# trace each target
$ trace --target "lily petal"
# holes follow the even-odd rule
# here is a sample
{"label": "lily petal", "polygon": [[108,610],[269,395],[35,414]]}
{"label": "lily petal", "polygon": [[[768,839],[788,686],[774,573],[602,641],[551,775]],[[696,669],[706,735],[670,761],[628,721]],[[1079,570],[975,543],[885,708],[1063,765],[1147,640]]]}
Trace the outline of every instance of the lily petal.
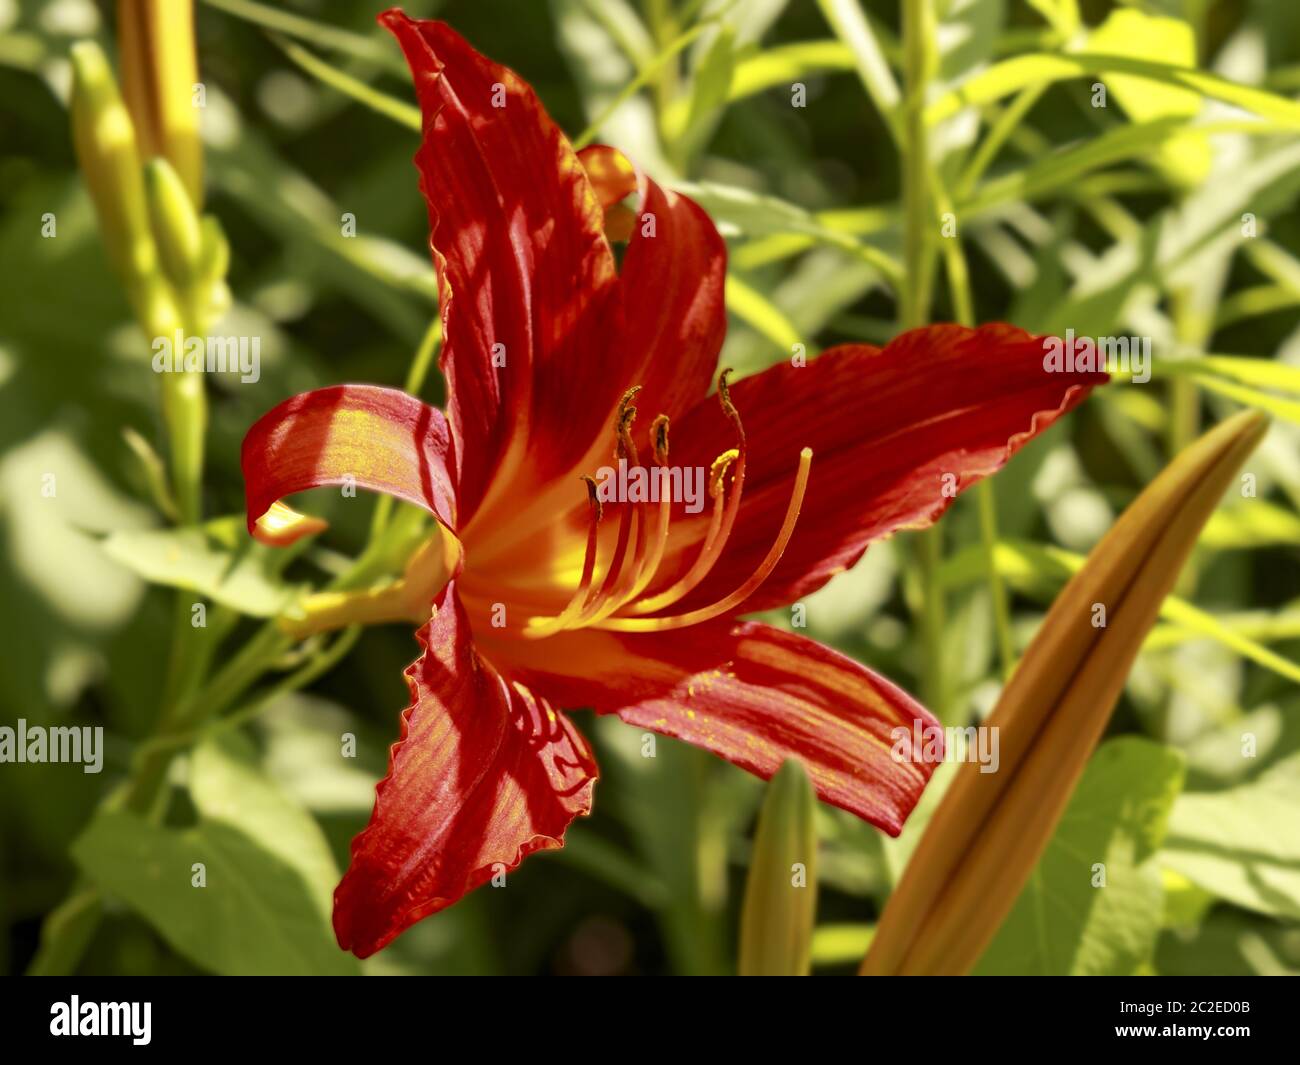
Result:
{"label": "lily petal", "polygon": [[636,401],[646,414],[677,417],[702,399],[709,390],[726,329],[725,301],[726,247],[711,219],[693,200],[657,185],[613,147],[591,146],[580,157],[603,202],[619,193],[638,192],[640,204],[620,276],[623,315],[620,330],[611,344],[624,368],[625,385],[642,385]]}
{"label": "lily petal", "polygon": [[608,364],[606,324],[615,316],[616,265],[604,232],[602,207],[570,143],[550,119],[530,86],[513,72],[484,58],[444,23],[414,20],[392,9],[379,19],[398,39],[411,68],[424,118],[423,142],[415,157],[430,215],[432,249],[439,278],[445,339],[440,362],[449,384],[449,420],[456,439],[462,519],[468,523],[491,487],[507,495],[516,472],[537,478],[567,471],[601,430],[623,387],[614,374],[603,374],[599,393],[591,389],[592,368]]}
{"label": "lily petal", "polygon": [[467,540],[493,540],[492,548],[476,542],[481,558],[512,552],[534,557],[537,529],[554,530],[558,516],[570,512],[573,535],[582,538],[587,525],[587,496],[578,478],[610,463],[614,442],[611,424],[616,401],[628,387],[641,386],[635,401],[641,415],[634,428],[645,456],[651,456],[650,427],[656,415],[665,414],[673,423],[669,434],[675,448],[678,437],[675,421],[706,397],[727,327],[724,297],[727,247],[706,213],[689,198],[658,186],[614,148],[593,145],[579,154],[602,204],[618,203],[633,190],[640,200],[618,280],[619,316],[610,325],[599,358],[576,370],[569,384],[583,400],[602,410],[590,447],[543,491],[537,492],[539,467],[530,467],[525,488],[497,495],[497,508],[481,511],[476,526],[464,530]]}
{"label": "lily petal", "polygon": [[620,150],[604,145],[591,145],[578,152],[578,157],[584,168],[601,205],[605,211],[618,204],[638,189],[638,173]]}
{"label": "lily petal", "polygon": [[[855,563],[872,540],[934,523],[958,493],[1001,468],[1018,449],[1083,400],[1092,387],[1108,380],[1105,373],[1049,372],[1044,367],[1044,340],[1004,323],[971,328],[946,323],[903,333],[882,349],[858,345],[835,347],[800,368],[787,362],[731,385],[731,396],[745,423],[748,443],[747,474],[737,522],[720,560],[703,583],[673,608],[674,614],[713,602],[742,584],[765,556],[782,524],[802,447],[811,447],[816,458],[799,521],[782,559],[767,580],[738,612],[756,611],[793,602]],[[687,414],[674,438],[683,442],[674,462],[707,468],[714,457],[735,443],[731,428],[711,399]],[[668,584],[691,564],[706,519],[678,522],[659,583]]]}
{"label": "lily petal", "polygon": [[319,389],[290,398],[261,417],[246,434],[241,451],[249,532],[264,542],[283,545],[323,526],[278,503],[282,497],[317,486],[351,484],[392,495],[427,509],[445,525],[455,529],[455,494],[449,469],[451,442],[447,424],[441,412],[398,390],[364,385],[344,385]]}
{"label": "lily petal", "polygon": [[894,730],[938,725],[929,712],[895,685],[854,661],[809,639],[758,623],[713,622],[676,632],[629,635],[590,629],[566,632],[537,641],[518,640],[489,645],[487,634],[479,639],[486,655],[556,705],[593,707],[598,713],[614,713],[630,724],[680,739],[711,752],[766,780],[790,757],[802,761],[820,799],[851,812],[893,835],[898,833],[934,769],[932,764],[894,759]]}
{"label": "lily petal", "polygon": [[589,813],[597,771],[586,744],[567,719],[524,689],[503,680],[474,650],[468,622],[452,583],[436,601],[434,616],[417,636],[425,651],[405,672],[413,700],[402,716],[401,736],[391,749],[389,774],[376,788],[376,804],[368,827],[353,841],[351,865],[335,893],[334,926],[339,945],[364,958],[380,949],[411,924],[450,905],[499,872],[514,869],[530,852],[561,847],[563,833],[573,818]]}

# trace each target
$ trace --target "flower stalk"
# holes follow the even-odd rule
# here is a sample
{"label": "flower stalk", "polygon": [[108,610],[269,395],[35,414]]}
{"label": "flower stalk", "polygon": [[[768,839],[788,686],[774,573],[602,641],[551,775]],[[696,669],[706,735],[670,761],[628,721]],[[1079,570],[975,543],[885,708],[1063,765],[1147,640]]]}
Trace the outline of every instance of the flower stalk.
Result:
{"label": "flower stalk", "polygon": [[1000,729],[1001,769],[985,775],[975,763],[963,764],[926,830],[895,892],[891,896],[861,970],[866,975],[968,973],[1003,922],[1046,846],[1105,726],[1143,641],[1202,529],[1243,463],[1268,429],[1264,415],[1245,411],[1219,425],[1177,456],[1125,511],[1056,600],[985,727]]}
{"label": "flower stalk", "polygon": [[811,966],[811,942],[816,910],[816,798],[804,768],[794,759],[786,761],[768,784],[759,817],[747,879],[741,921],[738,971],[741,976],[808,976]]}

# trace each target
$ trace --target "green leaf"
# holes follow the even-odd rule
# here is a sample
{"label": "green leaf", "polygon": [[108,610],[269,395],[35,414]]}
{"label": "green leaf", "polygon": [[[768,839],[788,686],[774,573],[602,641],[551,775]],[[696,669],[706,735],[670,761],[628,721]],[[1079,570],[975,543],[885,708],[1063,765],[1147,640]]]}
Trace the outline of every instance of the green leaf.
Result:
{"label": "green leaf", "polygon": [[1271,767],[1254,782],[1214,793],[1190,793],[1180,797],[1174,809],[1161,858],[1162,863],[1216,896],[1260,913],[1300,920],[1300,754],[1295,754]]}
{"label": "green leaf", "polygon": [[375,89],[363,81],[341,70],[307,50],[289,41],[273,36],[272,40],[296,65],[331,88],[353,99],[379,114],[418,133],[423,129],[420,108]]}
{"label": "green leaf", "polygon": [[[205,823],[180,832],[160,828],[130,813],[108,812],[98,814],[72,848],[73,857],[84,872],[160,932],[174,949],[201,967],[221,975],[345,975],[357,973],[356,959],[340,950],[333,941],[327,918],[316,909],[313,897],[294,870],[238,829],[222,823]],[[206,887],[192,887],[193,864],[204,864]]]}
{"label": "green leaf", "polygon": [[[995,559],[999,572],[1014,586],[1032,595],[1048,598],[1083,565],[1084,557],[1047,545],[1002,541],[995,548]],[[1296,683],[1300,683],[1300,665],[1278,654],[1242,633],[1234,625],[1171,594],[1161,604],[1160,617],[1188,632],[1213,639],[1269,670]],[[983,561],[977,547],[971,547],[946,560],[940,572],[941,581],[948,587],[957,587],[984,579]]]}
{"label": "green leaf", "polygon": [[1283,545],[1300,545],[1300,516],[1288,509],[1264,499],[1253,499],[1246,505],[1221,507],[1210,519],[1202,534],[1201,543],[1206,547],[1219,550],[1244,549]]}
{"label": "green leaf", "polygon": [[1017,56],[994,65],[929,105],[926,111],[926,122],[933,124],[943,121],[968,106],[983,106],[1029,86],[1088,76],[1129,75],[1155,81],[1168,86],[1184,87],[1284,125],[1287,129],[1300,129],[1300,104],[1280,95],[1238,84],[1194,68],[1117,56],[1078,52],[1053,54],[1039,53]]}
{"label": "green leaf", "polygon": [[825,924],[817,927],[813,933],[811,949],[812,962],[814,966],[836,966],[852,964],[856,965],[865,956],[875,932],[875,926],[864,924]]}
{"label": "green leaf", "polygon": [[1192,935],[1184,929],[1162,934],[1155,958],[1155,970],[1162,976],[1300,976],[1300,948],[1290,927],[1237,909],[1219,907],[1209,914]]}
{"label": "green leaf", "polygon": [[695,70],[689,98],[682,99],[680,130],[673,130],[670,124],[670,112],[664,116],[667,136],[678,140],[677,150],[682,158],[690,158],[704,144],[719,118],[728,98],[735,65],[734,50],[735,46],[734,31],[729,27],[724,27],[715,36]]}
{"label": "green leaf", "polygon": [[836,35],[851,52],[860,79],[867,93],[889,128],[896,133],[901,95],[898,85],[886,59],[884,50],[871,24],[864,14],[857,0],[817,0],[827,22]]}
{"label": "green leaf", "polygon": [[[336,947],[329,918],[338,869],[318,824],[258,770],[250,743],[236,734],[202,742],[193,754],[190,773],[191,795],[201,817],[196,825],[182,830],[163,828],[125,812],[100,812],[71,848],[76,863],[105,891],[122,899],[182,954],[204,968],[222,975],[354,974],[359,971],[356,959]],[[195,863],[202,863],[205,886],[194,886]]]}
{"label": "green leaf", "polygon": [[208,5],[236,17],[256,24],[267,30],[300,38],[320,47],[344,53],[365,61],[381,65],[395,73],[406,75],[407,68],[395,48],[388,42],[378,37],[371,38],[251,0],[204,0]]}
{"label": "green leaf", "polygon": [[1283,398],[1207,376],[1198,376],[1197,381],[1205,388],[1250,407],[1261,410],[1296,424],[1300,424],[1300,399]]}
{"label": "green leaf", "polygon": [[331,913],[333,892],[340,873],[324,836],[314,819],[259,769],[252,745],[237,732],[227,732],[202,741],[192,753],[190,769],[190,795],[203,820],[233,827],[295,870],[313,896],[318,912],[327,916]]}
{"label": "green leaf", "polygon": [[791,352],[802,342],[799,331],[783,312],[762,294],[733,273],[728,273],[725,288],[725,302],[728,310],[765,337],[784,352]]}
{"label": "green leaf", "polygon": [[242,518],[233,516],[213,520],[198,526],[113,533],[101,543],[106,555],[149,582],[191,591],[247,615],[258,617],[275,617],[304,590],[284,582],[279,574],[300,551],[270,548],[249,538]]}
{"label": "green leaf", "polygon": [[[1155,855],[1183,778],[1183,761],[1176,751],[1144,739],[1127,737],[1107,742],[1093,755],[1048,846],[1003,926],[975,968],[976,975],[1130,975],[1151,958],[1161,920],[1164,894]],[[1097,866],[1104,866],[1104,886],[1095,886],[1103,872]]]}
{"label": "green leaf", "polygon": [[1028,5],[1037,10],[1063,40],[1068,40],[1077,32],[1081,25],[1081,17],[1077,0],[1027,0]]}
{"label": "green leaf", "polygon": [[1214,355],[1199,358],[1182,359],[1164,364],[1162,370],[1167,373],[1191,373],[1199,376],[1206,374],[1228,378],[1244,384],[1300,395],[1300,367],[1272,359],[1243,356]]}
{"label": "green leaf", "polygon": [[[1135,9],[1117,9],[1088,38],[1088,52],[1139,58],[1158,55],[1162,61],[1193,69],[1197,63],[1197,47],[1192,25],[1175,18],[1148,15]],[[1146,123],[1169,118],[1188,119],[1198,114],[1202,106],[1201,94],[1196,90],[1139,77],[1116,75],[1109,79],[1107,86],[1134,123]],[[1209,142],[1204,132],[1189,132],[1161,142],[1153,159],[1161,169],[1178,184],[1187,187],[1202,181],[1209,172],[1212,160]]]}
{"label": "green leaf", "polygon": [[853,52],[841,41],[827,40],[787,44],[739,55],[729,89],[729,100],[735,101],[778,86],[788,90],[792,83],[827,72],[852,71],[855,65]]}
{"label": "green leaf", "polygon": [[1210,122],[1191,127],[1182,117],[1166,117],[1110,130],[1078,146],[1060,149],[1027,166],[984,183],[960,209],[963,215],[974,216],[1011,201],[1040,199],[1068,188],[1080,178],[1102,167],[1126,160],[1147,158],[1154,152],[1163,153],[1187,141],[1189,129],[1200,135],[1235,132],[1265,135],[1279,132],[1280,126],[1255,120]]}
{"label": "green leaf", "polygon": [[706,210],[726,236],[743,236],[750,239],[783,234],[806,236],[815,242],[842,250],[876,267],[892,286],[902,277],[902,266],[895,258],[871,245],[856,239],[849,230],[850,220],[844,217],[834,225],[827,224],[809,212],[778,198],[755,193],[749,190],[712,183],[682,183],[675,186]]}

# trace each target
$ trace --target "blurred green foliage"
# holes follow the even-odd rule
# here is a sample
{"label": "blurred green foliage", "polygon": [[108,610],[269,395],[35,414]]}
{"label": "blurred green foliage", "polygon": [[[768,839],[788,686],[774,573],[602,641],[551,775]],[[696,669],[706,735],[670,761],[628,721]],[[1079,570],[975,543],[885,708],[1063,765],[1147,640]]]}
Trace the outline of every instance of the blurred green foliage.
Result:
{"label": "blurred green foliage", "polygon": [[[1132,675],[1125,697],[1044,858],[978,971],[1050,973],[1300,973],[1300,424],[1300,5],[1273,0],[935,0],[941,60],[928,110],[935,187],[954,212],[962,253],[939,264],[934,316],[1009,320],[1031,330],[1152,336],[1157,360],[1151,384],[1111,386],[1024,451],[996,480],[996,568],[1010,594],[1011,642],[1021,649],[1075,560],[1197,427],[1244,403],[1271,411],[1277,425],[1250,465],[1257,496],[1226,500]],[[333,505],[328,546],[272,559],[240,537],[241,518],[171,533],[157,507],[149,451],[165,449],[148,347],[111,272],[73,156],[67,111],[70,42],[93,36],[113,54],[113,9],[88,0],[0,0],[0,674],[0,723],[104,725],[107,769],[99,778],[56,766],[0,766],[0,951],[10,972],[30,965],[43,921],[85,875],[104,890],[104,912],[77,966],[86,973],[353,971],[328,931],[329,892],[366,817],[407,692],[400,673],[416,649],[403,627],[367,630],[325,674],[240,697],[231,726],[181,747],[163,825],[101,806],[152,736],[172,634],[171,585],[208,598],[234,648],[297,586],[335,573],[365,545],[371,508]],[[895,290],[904,253],[896,122],[899,56],[897,6],[884,0],[411,0],[408,13],[446,18],[476,46],[531,81],[563,129],[618,145],[658,177],[697,196],[729,239],[731,327],[722,360],[747,372],[842,341],[882,342],[895,331]],[[417,188],[409,79],[369,0],[204,0],[196,13],[208,175],[207,205],[230,238],[232,306],[223,332],[262,337],[261,381],[212,389],[204,512],[242,514],[239,441],[254,418],[290,394],[344,380],[400,385],[437,306]],[[573,825],[564,851],[529,859],[504,891],[480,890],[361,965],[372,973],[734,972],[744,879],[762,785],[736,770],[665,739],[646,760],[634,729],[581,714],[604,769],[594,817]],[[818,808],[818,928],[811,941],[814,971],[848,971],[950,775],[942,769],[898,841],[829,808]],[[806,601],[808,632],[918,690],[927,671],[913,627],[914,556],[891,541]],[[942,522],[946,720],[968,723],[989,712],[1000,684],[995,618],[975,498],[965,496]],[[191,836],[201,833],[239,892],[193,894],[158,877],[167,854],[188,870]],[[1108,863],[1108,894],[1089,886],[1095,861]],[[57,497],[41,496],[42,475],[58,469]],[[338,757],[343,733],[357,737],[357,759]],[[358,239],[340,237],[342,212],[355,215]],[[293,678],[304,657],[276,664]]]}

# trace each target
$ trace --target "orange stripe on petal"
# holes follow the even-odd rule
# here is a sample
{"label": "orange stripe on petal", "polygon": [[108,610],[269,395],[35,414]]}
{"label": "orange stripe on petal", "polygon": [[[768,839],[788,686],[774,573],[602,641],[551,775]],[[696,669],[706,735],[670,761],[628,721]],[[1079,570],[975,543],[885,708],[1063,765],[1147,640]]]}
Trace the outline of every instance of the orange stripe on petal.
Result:
{"label": "orange stripe on petal", "polygon": [[389,774],[376,788],[376,804],[368,827],[353,841],[351,865],[335,893],[334,925],[339,945],[365,958],[415,922],[452,904],[500,871],[514,869],[530,852],[561,847],[564,830],[574,818],[589,813],[597,769],[586,744],[566,717],[526,690],[506,682],[474,651],[468,622],[452,584],[441,593],[432,620],[417,634],[424,653],[406,672],[413,700],[402,716],[400,739],[391,748]]}
{"label": "orange stripe on petal", "polygon": [[307,517],[278,502],[284,496],[324,485],[349,485],[385,493],[427,509],[445,525],[455,529],[455,493],[449,468],[451,444],[446,422],[441,412],[398,390],[361,385],[328,387],[295,396],[271,410],[254,424],[245,437],[240,458],[245,480],[248,529],[257,539],[280,546],[325,527],[321,520]]}
{"label": "orange stripe on petal", "polygon": [[912,738],[915,727],[938,727],[932,715],[895,685],[854,661],[811,640],[761,624],[712,621],[679,631],[649,634],[626,634],[590,629],[564,632],[541,640],[493,641],[490,629],[479,635],[479,647],[494,663],[558,706],[590,706],[600,713],[614,713],[630,724],[684,740],[767,780],[788,757],[802,761],[820,799],[850,812],[896,836],[934,770],[934,764],[893,757],[899,728]]}

